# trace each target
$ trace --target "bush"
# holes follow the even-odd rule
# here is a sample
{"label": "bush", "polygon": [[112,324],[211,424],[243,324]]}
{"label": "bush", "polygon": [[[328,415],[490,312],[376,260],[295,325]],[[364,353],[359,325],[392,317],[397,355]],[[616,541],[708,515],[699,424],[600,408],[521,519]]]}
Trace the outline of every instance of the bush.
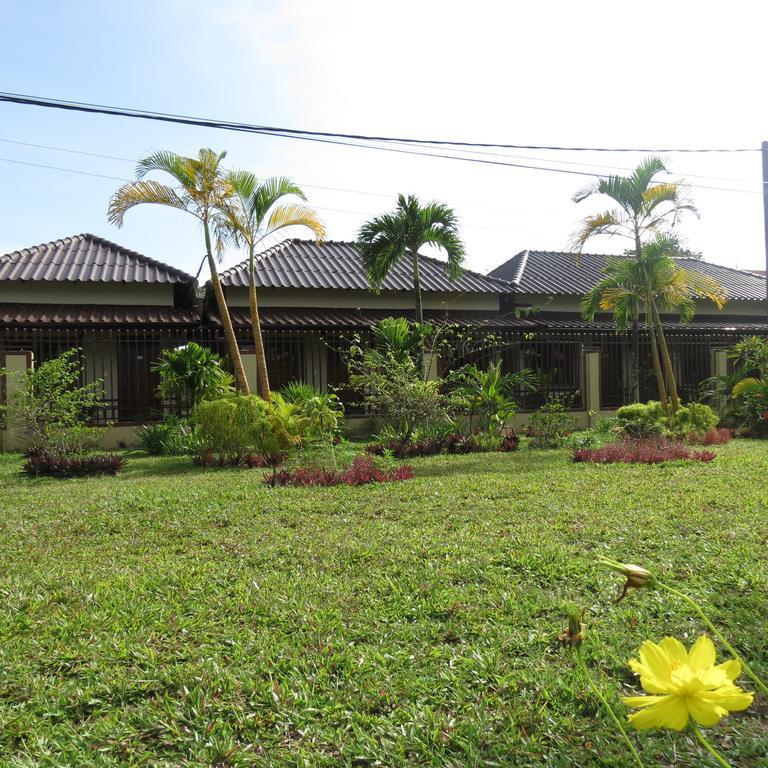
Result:
{"label": "bush", "polygon": [[718,426],[719,420],[717,413],[708,405],[694,402],[680,408],[675,416],[675,429],[682,434],[704,434]]}
{"label": "bush", "polygon": [[342,472],[320,468],[299,468],[292,472],[286,470],[276,471],[266,476],[263,481],[266,485],[275,486],[333,486],[343,484],[353,486],[374,483],[393,482],[411,479],[414,475],[413,468],[407,465],[403,465],[389,470],[380,469],[376,466],[372,455],[356,456],[351,465]]}
{"label": "bush", "polygon": [[644,437],[664,434],[666,430],[666,416],[661,403],[657,401],[650,401],[646,403],[636,403],[620,407],[616,413],[617,422],[627,434],[637,437]]}
{"label": "bush", "polygon": [[127,462],[123,457],[115,454],[101,454],[70,457],[42,450],[44,451],[37,451],[26,460],[23,465],[23,472],[32,476],[70,477],[96,475],[115,475],[123,469]]}
{"label": "bush", "polygon": [[78,349],[69,349],[59,356],[23,373],[18,391],[14,394],[7,408],[9,426],[18,429],[30,449],[59,454],[79,453],[94,449],[104,434],[104,429],[86,426],[85,422],[90,412],[102,403],[102,383],[98,381],[83,385],[79,385],[85,370]]}
{"label": "bush", "polygon": [[530,439],[531,448],[557,448],[563,446],[567,437],[573,432],[576,426],[576,419],[567,411],[568,405],[567,401],[555,397],[548,401],[530,416],[526,430],[526,434]]}
{"label": "bush", "polygon": [[519,446],[519,437],[515,432],[509,431],[504,434],[498,447],[498,451],[503,452],[510,452],[518,450]]}
{"label": "bush", "polygon": [[175,456],[192,454],[196,452],[198,442],[191,425],[187,420],[169,417],[162,423],[139,427],[136,433],[140,448],[150,455],[164,455]]}
{"label": "bush", "polygon": [[604,464],[611,463],[632,463],[657,464],[671,461],[690,460],[705,462],[712,461],[717,455],[710,451],[695,451],[680,442],[658,437],[656,438],[626,438],[620,441],[608,444],[600,448],[585,448],[575,449],[572,453],[572,461],[577,462],[584,462]]}
{"label": "bush", "polygon": [[295,405],[285,403],[277,394],[269,403],[256,395],[238,395],[230,397],[201,402],[195,408],[194,417],[201,450],[223,457],[241,456],[252,453],[261,454],[271,454],[285,450],[300,444],[302,420],[297,416]]}

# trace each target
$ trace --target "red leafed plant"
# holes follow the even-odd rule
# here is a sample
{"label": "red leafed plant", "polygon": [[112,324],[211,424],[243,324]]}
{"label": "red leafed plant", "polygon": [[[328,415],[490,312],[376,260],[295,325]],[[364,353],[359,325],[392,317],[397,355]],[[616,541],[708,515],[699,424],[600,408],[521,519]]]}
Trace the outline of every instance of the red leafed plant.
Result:
{"label": "red leafed plant", "polygon": [[285,459],[285,454],[279,451],[268,455],[252,453],[227,455],[219,454],[209,451],[204,451],[201,455],[194,458],[193,460],[196,465],[206,467],[236,467],[257,468],[274,467],[283,463]]}
{"label": "red leafed plant", "polygon": [[36,451],[27,458],[22,469],[24,473],[33,476],[73,477],[108,474],[115,475],[125,467],[126,461],[122,456],[115,454],[102,454],[78,456],[69,456],[51,453],[46,451]]}
{"label": "red leafed plant", "polygon": [[684,460],[692,460],[706,462],[712,461],[717,455],[709,450],[697,451],[679,442],[661,438],[642,438],[638,439],[628,438],[617,442],[608,444],[600,448],[585,448],[577,449],[572,452],[572,458],[573,462],[608,463],[633,463],[656,464],[673,461]]}
{"label": "red leafed plant", "polygon": [[702,434],[693,434],[688,437],[688,443],[695,445],[706,445],[725,444],[730,442],[734,436],[734,430],[727,428],[712,428]]}
{"label": "red leafed plant", "polygon": [[377,468],[372,455],[362,455],[356,457],[351,465],[341,472],[316,467],[312,468],[299,468],[292,472],[286,470],[274,471],[265,477],[263,483],[272,486],[283,486],[287,485],[302,486],[333,486],[343,484],[354,486],[373,483],[394,482],[410,479],[414,476],[413,468],[407,464],[388,470]]}

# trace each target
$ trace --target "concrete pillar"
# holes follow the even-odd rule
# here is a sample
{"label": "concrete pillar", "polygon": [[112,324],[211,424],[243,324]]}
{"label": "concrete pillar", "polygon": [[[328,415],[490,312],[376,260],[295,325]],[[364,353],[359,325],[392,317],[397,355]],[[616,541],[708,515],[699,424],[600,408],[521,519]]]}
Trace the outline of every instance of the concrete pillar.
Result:
{"label": "concrete pillar", "polygon": [[[7,405],[21,385],[20,378],[25,371],[33,367],[34,360],[32,352],[20,351],[22,352],[6,352],[3,359],[0,359],[1,367],[6,373],[2,377],[2,397],[3,405]],[[0,451],[17,450],[23,447],[21,438],[11,430],[5,429],[0,431]]]}
{"label": "concrete pillar", "polygon": [[589,427],[594,426],[597,415],[601,410],[600,351],[594,350],[588,350],[583,354],[585,355],[584,366],[584,399],[585,407],[589,415]]}
{"label": "concrete pillar", "polygon": [[242,361],[250,391],[253,394],[259,394],[257,368],[257,357],[255,352],[251,351],[241,351],[241,355]]}
{"label": "concrete pillar", "polygon": [[[711,371],[713,376],[717,377],[726,376],[728,373],[728,349],[714,348],[711,351]],[[725,399],[722,395],[716,398],[713,404],[718,411],[725,406]]]}

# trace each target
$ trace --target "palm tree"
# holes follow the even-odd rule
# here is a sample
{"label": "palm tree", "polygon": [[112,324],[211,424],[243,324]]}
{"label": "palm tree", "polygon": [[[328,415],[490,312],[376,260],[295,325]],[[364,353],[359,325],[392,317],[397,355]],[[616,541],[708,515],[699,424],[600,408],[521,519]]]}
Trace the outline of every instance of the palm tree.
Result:
{"label": "palm tree", "polygon": [[[674,228],[683,212],[698,214],[694,205],[681,194],[680,184],[669,182],[654,182],[654,176],[667,170],[661,157],[651,156],[641,162],[629,177],[615,176],[605,177],[577,192],[572,199],[576,204],[594,195],[606,195],[616,203],[616,207],[595,215],[586,217],[572,239],[572,247],[580,254],[589,239],[598,235],[622,236],[631,239],[636,260],[641,258],[643,242],[648,236],[659,232],[664,228]],[[636,314],[632,320],[632,343],[633,399],[639,402],[639,334]],[[646,299],[645,304],[649,308],[653,303]]]}
{"label": "palm tree", "polygon": [[667,235],[658,235],[654,240],[642,247],[640,259],[618,259],[609,261],[604,272],[606,276],[587,293],[581,303],[582,315],[591,321],[599,310],[613,312],[617,331],[624,332],[637,315],[637,308],[643,304],[649,323],[649,336],[653,365],[660,399],[666,413],[675,414],[680,406],[674,371],[660,316],[659,307],[666,312],[678,313],[682,322],[691,321],[696,311],[695,298],[710,299],[719,310],[725,304],[725,292],[716,280],[701,273],[680,268],[672,257],[677,254],[679,245],[676,239]]}
{"label": "palm tree", "polygon": [[[201,223],[204,236],[207,262],[219,312],[225,331],[238,389],[245,394],[250,392],[235,334],[219,277],[213,252],[212,235],[214,239],[217,257],[222,255],[226,233],[226,217],[224,213],[233,202],[234,189],[220,166],[227,152],[217,153],[210,149],[199,149],[198,157],[185,157],[169,151],[159,151],[141,160],[136,169],[137,180],[125,184],[115,192],[109,203],[108,220],[121,228],[126,212],[137,205],[150,203],[168,206],[192,215]],[[150,172],[161,171],[170,175],[177,184],[169,186],[145,178]]]}
{"label": "palm tree", "polygon": [[379,291],[384,280],[396,264],[410,257],[413,279],[416,321],[423,324],[423,314],[418,255],[419,249],[428,244],[441,248],[447,255],[446,271],[450,279],[456,279],[461,275],[464,256],[464,246],[458,234],[458,224],[454,211],[443,203],[431,202],[422,208],[417,197],[399,194],[395,211],[381,215],[363,224],[358,234],[357,244],[370,288],[375,292]]}
{"label": "palm tree", "polygon": [[255,279],[255,256],[258,245],[268,236],[279,230],[289,227],[300,226],[310,229],[318,242],[326,237],[325,228],[314,210],[304,205],[279,202],[285,197],[294,196],[305,202],[306,195],[293,181],[284,177],[269,178],[259,181],[255,175],[246,171],[232,171],[227,176],[235,195],[235,206],[228,205],[226,209],[228,232],[236,244],[245,246],[248,250],[249,264],[249,306],[255,347],[259,388],[264,399],[270,400],[270,388],[258,307]]}

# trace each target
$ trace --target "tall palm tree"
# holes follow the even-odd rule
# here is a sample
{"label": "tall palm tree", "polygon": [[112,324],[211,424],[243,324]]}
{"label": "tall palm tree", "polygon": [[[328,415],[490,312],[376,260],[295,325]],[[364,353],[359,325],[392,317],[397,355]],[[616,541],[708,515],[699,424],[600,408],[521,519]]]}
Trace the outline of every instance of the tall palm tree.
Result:
{"label": "tall palm tree", "polygon": [[[687,211],[698,215],[695,206],[682,194],[680,184],[669,182],[654,182],[654,176],[667,170],[662,159],[656,156],[650,156],[642,161],[628,177],[614,175],[603,178],[579,191],[572,198],[576,204],[595,195],[605,195],[615,202],[616,207],[585,218],[572,238],[572,247],[580,254],[589,239],[598,235],[617,235],[631,239],[636,260],[640,260],[644,240],[664,229],[671,229],[675,227],[682,213]],[[639,333],[636,315],[632,320],[633,399],[639,401]],[[646,299],[645,304],[649,308],[652,303]]]}
{"label": "tall palm tree", "polygon": [[446,252],[447,257],[446,272],[451,279],[456,279],[461,275],[465,250],[458,232],[458,224],[454,211],[443,203],[431,202],[422,208],[416,196],[399,194],[395,212],[383,214],[363,224],[358,234],[357,243],[370,288],[378,293],[383,282],[394,266],[409,257],[413,278],[416,320],[423,324],[423,313],[418,255],[419,249],[425,245],[437,246]]}
{"label": "tall palm tree", "polygon": [[[220,166],[227,152],[218,153],[203,147],[196,158],[179,155],[170,151],[159,151],[139,161],[136,170],[137,180],[123,185],[114,194],[109,203],[108,220],[121,228],[127,211],[140,204],[157,204],[171,207],[194,216],[202,226],[208,265],[219,312],[225,331],[238,389],[245,394],[250,392],[234,330],[218,274],[211,236],[215,239],[216,256],[221,257],[226,236],[226,217],[224,213],[233,202],[234,189]],[[167,173],[176,182],[173,187],[153,180],[144,179],[148,174],[156,171]]]}
{"label": "tall palm tree", "polygon": [[225,211],[227,218],[227,229],[234,242],[247,248],[249,260],[249,301],[251,321],[256,352],[257,376],[262,397],[270,400],[270,387],[259,314],[255,278],[255,254],[260,243],[268,236],[279,230],[289,227],[300,226],[310,229],[318,242],[324,240],[326,235],[325,227],[314,210],[305,205],[281,202],[285,197],[292,196],[306,202],[305,193],[290,179],[283,177],[268,178],[260,181],[250,172],[238,170],[230,172],[227,177],[234,192],[235,205],[228,205]]}
{"label": "tall palm tree", "polygon": [[649,335],[653,364],[660,399],[666,412],[674,415],[680,406],[675,376],[659,310],[678,313],[682,322],[690,322],[696,311],[696,298],[710,299],[719,310],[725,303],[724,289],[716,280],[698,272],[679,268],[673,257],[678,252],[679,244],[675,238],[659,234],[654,240],[642,247],[640,259],[617,259],[609,261],[604,271],[606,276],[587,293],[581,303],[582,315],[592,320],[598,311],[612,311],[617,331],[625,331],[636,316],[638,306],[644,305],[649,324]]}

